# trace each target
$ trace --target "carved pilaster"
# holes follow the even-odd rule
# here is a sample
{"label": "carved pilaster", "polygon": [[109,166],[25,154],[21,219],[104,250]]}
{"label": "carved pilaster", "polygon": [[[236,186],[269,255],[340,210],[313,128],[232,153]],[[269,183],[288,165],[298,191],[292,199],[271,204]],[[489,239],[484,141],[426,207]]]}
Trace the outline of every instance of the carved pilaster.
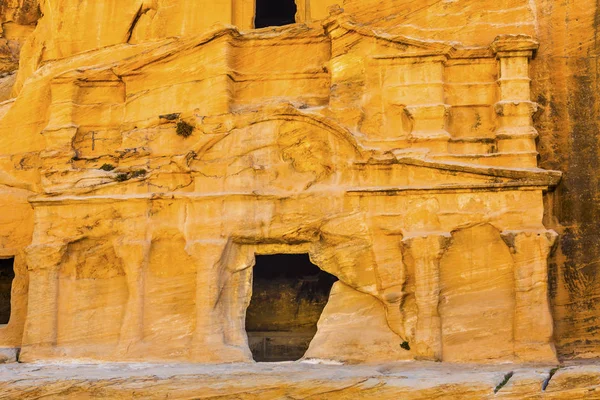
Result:
{"label": "carved pilaster", "polygon": [[411,263],[414,271],[415,289],[415,299],[418,311],[415,335],[414,352],[418,359],[438,361],[442,360],[442,343],[441,320],[438,309],[440,290],[440,280],[439,259],[448,245],[451,237],[449,233],[417,237],[408,237],[403,240],[405,263]]}
{"label": "carved pilaster", "polygon": [[409,138],[416,143],[412,147],[422,147],[421,143],[434,152],[447,152],[450,135],[446,128],[448,113],[450,106],[445,104],[444,83],[444,75],[446,56],[437,55],[428,57],[410,58],[404,58],[404,68],[398,70],[400,77],[404,78],[401,82],[402,86],[398,88],[396,101],[402,104],[409,104],[407,111],[413,120],[414,126]]}
{"label": "carved pilaster", "polygon": [[515,290],[514,347],[515,355],[521,362],[557,362],[556,355],[552,340],[553,326],[548,297],[548,278],[547,259],[557,236],[556,232],[549,230],[541,230],[539,231],[504,231],[501,236],[510,248],[515,263],[514,272]]}
{"label": "carved pilaster", "polygon": [[496,133],[497,149],[498,153],[516,153],[528,155],[528,166],[537,166],[536,138],[538,134],[533,125],[532,116],[537,110],[537,104],[531,101],[529,69],[529,62],[538,46],[537,42],[527,36],[517,35],[508,35],[497,38],[491,46],[499,61],[499,87],[500,99],[495,105],[498,122]]}
{"label": "carved pilaster", "polygon": [[449,108],[445,103],[444,84],[444,63],[448,58],[442,54],[423,57],[400,53],[395,55],[375,56],[369,61],[367,77],[368,100],[364,105],[365,117],[361,128],[369,136],[369,141],[384,149],[392,149],[401,146],[408,140],[412,147],[426,148],[436,152],[447,153],[450,135],[446,128]]}
{"label": "carved pilaster", "polygon": [[395,215],[373,215],[368,218],[369,231],[371,235],[371,246],[374,262],[373,268],[377,276],[377,284],[378,298],[384,303],[388,325],[401,339],[406,340],[404,311],[400,308],[405,297],[406,269],[403,259],[402,248],[398,245],[402,238],[402,217]]}
{"label": "carved pilaster", "polygon": [[47,193],[59,190],[65,186],[71,186],[60,183],[65,171],[72,170],[70,162],[77,155],[72,145],[79,127],[74,123],[75,117],[75,108],[74,104],[79,88],[72,80],[68,79],[55,78],[52,82],[51,87],[52,102],[49,107],[49,118],[47,126],[41,133],[45,141],[45,149],[40,153],[42,185]]}
{"label": "carved pilaster", "polygon": [[192,342],[191,356],[193,361],[202,362],[231,362],[248,361],[249,354],[242,354],[244,349],[233,348],[225,343],[225,316],[223,312],[223,303],[229,301],[224,289],[230,271],[226,271],[227,252],[231,244],[224,240],[196,240],[187,242],[186,250],[197,262],[196,295],[196,326]]}
{"label": "carved pilaster", "polygon": [[150,242],[141,239],[139,240],[126,240],[115,246],[115,253],[122,259],[123,265],[126,275],[128,291],[128,298],[120,334],[119,347],[119,352],[126,352],[132,344],[141,343],[143,336],[143,301],[144,281],[143,267],[149,254]]}
{"label": "carved pilaster", "polygon": [[79,86],[70,79],[55,78],[52,82],[51,89],[52,102],[49,107],[49,115],[48,124],[42,132],[46,144],[45,149],[41,154],[42,161],[46,158],[52,159],[52,163],[46,166],[49,168],[56,164],[58,158],[62,164],[66,164],[75,154],[72,147],[72,140],[76,133],[78,127],[74,124],[75,116],[75,103],[79,90]]}
{"label": "carved pilaster", "polygon": [[[59,268],[67,247],[63,242],[56,244],[42,244],[29,246],[26,250],[26,258],[30,276],[29,285],[29,293],[27,317],[21,358],[28,361],[28,347],[39,348],[45,348],[49,353],[51,348],[55,346],[57,337],[58,281]],[[45,353],[36,349],[35,354]]]}

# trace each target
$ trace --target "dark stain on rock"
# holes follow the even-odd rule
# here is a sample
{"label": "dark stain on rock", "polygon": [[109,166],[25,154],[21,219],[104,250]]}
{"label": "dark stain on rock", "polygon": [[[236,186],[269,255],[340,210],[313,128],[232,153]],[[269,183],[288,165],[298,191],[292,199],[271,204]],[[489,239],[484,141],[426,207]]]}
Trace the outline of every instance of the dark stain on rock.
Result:
{"label": "dark stain on rock", "polygon": [[546,97],[543,93],[540,93],[537,98],[536,102],[540,105],[546,107],[548,103],[548,101]]}
{"label": "dark stain on rock", "polygon": [[[598,272],[600,268],[600,207],[597,202],[600,197],[600,177],[597,172],[599,165],[598,116],[594,106],[599,100],[595,91],[596,75],[595,60],[581,58],[570,61],[572,70],[578,73],[569,79],[568,85],[571,89],[567,101],[567,108],[571,122],[570,140],[571,148],[564,153],[568,154],[568,167],[561,186],[560,207],[560,219],[565,228],[560,237],[560,251],[564,257],[564,264],[558,265],[554,262],[550,262],[549,288],[551,296],[556,296],[558,283],[560,279],[568,293],[568,319],[558,323],[575,325],[568,331],[578,328],[593,336],[586,340],[595,343],[598,332],[596,321],[599,317],[600,303],[598,299]],[[582,326],[582,319],[593,315],[589,328]],[[565,356],[573,351],[565,348],[560,353]],[[567,343],[571,342],[568,347],[574,346],[569,338],[565,338]],[[579,334],[574,332],[572,340]]]}
{"label": "dark stain on rock", "polygon": [[549,260],[548,269],[548,291],[551,302],[553,304],[558,292],[558,265],[553,257],[552,259]]}
{"label": "dark stain on rock", "polygon": [[[600,175],[597,170],[600,165],[600,111],[599,64],[596,58],[600,53],[600,0],[593,1],[587,9],[575,11],[576,0],[570,0],[562,5],[542,3],[538,15],[542,27],[563,21],[565,30],[541,30],[540,42],[545,43],[534,63],[534,99],[544,108],[542,116],[535,123],[540,133],[540,151],[544,167],[563,171],[563,180],[555,192],[546,194],[547,202],[545,224],[559,232],[558,249],[550,259],[548,267],[548,290],[554,315],[556,348],[560,358],[574,358],[584,353],[600,354]],[[578,48],[579,42],[591,44],[588,48]],[[572,11],[571,19],[563,19]]]}
{"label": "dark stain on rock", "polygon": [[600,26],[600,0],[596,0],[594,16],[593,27],[594,29],[595,47],[596,54],[598,54],[598,30]]}

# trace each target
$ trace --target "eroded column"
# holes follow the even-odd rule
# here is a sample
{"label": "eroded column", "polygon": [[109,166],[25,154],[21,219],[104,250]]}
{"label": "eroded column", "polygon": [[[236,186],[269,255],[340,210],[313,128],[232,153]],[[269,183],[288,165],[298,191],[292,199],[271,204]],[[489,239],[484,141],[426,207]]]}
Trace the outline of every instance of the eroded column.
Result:
{"label": "eroded column", "polygon": [[402,239],[401,230],[397,227],[401,226],[400,217],[392,216],[372,216],[369,222],[371,227],[372,243],[372,249],[374,261],[373,267],[375,272],[378,296],[385,306],[387,322],[391,330],[404,340],[406,340],[405,324],[405,317],[401,306],[405,296],[404,287],[406,280],[406,269],[404,264],[402,250],[399,244]]}
{"label": "eroded column", "polygon": [[122,259],[123,265],[126,275],[128,291],[128,297],[125,314],[121,328],[119,343],[119,353],[127,352],[131,345],[140,344],[143,339],[143,302],[144,280],[143,268],[149,252],[150,242],[141,239],[139,240],[125,241],[114,247],[118,257]]}
{"label": "eroded column", "polygon": [[196,259],[198,264],[196,286],[196,327],[194,333],[191,352],[192,360],[198,362],[238,362],[251,360],[251,356],[247,347],[243,348],[239,346],[229,346],[226,342],[226,316],[227,302],[232,301],[228,297],[226,286],[231,278],[227,266],[230,257],[228,253],[232,247],[232,243],[222,239],[188,241],[186,251]]}
{"label": "eroded column", "polygon": [[529,37],[520,35],[505,35],[496,39],[492,45],[492,49],[496,54],[499,61],[499,100],[495,105],[498,123],[496,134],[497,149],[498,153],[509,153],[521,156],[519,160],[522,166],[536,167],[537,163],[536,139],[538,134],[534,127],[532,118],[538,107],[537,103],[531,101],[529,69],[529,61],[539,45]]}
{"label": "eroded column", "polygon": [[364,97],[364,118],[360,129],[367,134],[370,142],[381,149],[390,150],[405,146],[409,143],[411,147],[426,148],[437,153],[447,153],[450,136],[446,126],[449,107],[445,102],[444,83],[444,75],[446,56],[441,55],[424,57],[416,57],[400,53],[395,55],[375,56],[367,63],[366,84],[368,95]]}
{"label": "eroded column", "polygon": [[77,133],[79,127],[73,123],[75,111],[75,99],[80,88],[68,79],[55,78],[52,83],[51,88],[52,102],[49,107],[49,117],[48,124],[41,133],[45,141],[45,149],[40,153],[41,169],[41,179],[47,193],[60,189],[60,181],[66,173],[72,170],[70,162],[77,155],[72,145],[73,139]]}
{"label": "eroded column", "polygon": [[28,268],[30,276],[27,318],[23,338],[23,342],[20,360],[25,361],[31,361],[52,356],[53,348],[56,344],[57,330],[58,284],[58,278],[60,265],[66,250],[66,245],[60,244],[45,244],[41,245],[32,245],[27,248],[26,253]]}
{"label": "eroded column", "polygon": [[515,290],[514,345],[515,356],[522,362],[557,362],[556,353],[552,342],[553,326],[548,297],[548,276],[547,259],[557,235],[554,231],[540,230],[542,231],[505,231],[501,235],[510,248],[515,264],[514,270]]}
{"label": "eroded column", "polygon": [[403,87],[397,92],[400,96],[395,100],[409,105],[406,109],[413,119],[414,126],[410,136],[416,144],[412,147],[426,147],[434,152],[443,153],[447,152],[450,135],[446,127],[448,112],[450,106],[445,103],[444,82],[444,75],[446,56],[429,56],[431,57],[408,58],[402,59],[404,62],[403,67],[400,71],[400,76],[404,78],[402,82]]}
{"label": "eroded column", "polygon": [[417,307],[417,320],[413,347],[416,358],[424,360],[442,361],[442,343],[441,320],[438,309],[440,290],[440,277],[439,260],[450,241],[450,234],[433,235],[416,237],[408,237],[403,240],[405,262],[411,266],[414,272],[415,288],[415,299]]}

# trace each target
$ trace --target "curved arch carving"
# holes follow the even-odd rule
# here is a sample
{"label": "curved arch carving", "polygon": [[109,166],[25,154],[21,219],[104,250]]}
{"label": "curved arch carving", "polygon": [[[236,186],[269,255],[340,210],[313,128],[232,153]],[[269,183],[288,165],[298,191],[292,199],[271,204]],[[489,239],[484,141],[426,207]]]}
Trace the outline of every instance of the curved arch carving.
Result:
{"label": "curved arch carving", "polygon": [[[331,119],[318,115],[303,113],[289,104],[284,106],[279,106],[265,112],[248,112],[235,116],[228,114],[221,118],[220,125],[224,127],[225,132],[215,132],[222,134],[205,144],[196,151],[196,159],[202,159],[204,154],[211,150],[215,145],[230,135],[231,132],[261,123],[273,121],[295,121],[320,128],[338,137],[340,141],[346,142],[352,149],[352,153],[356,159],[362,158],[363,150],[356,138],[350,131]],[[234,118],[233,122],[230,121]]]}
{"label": "curved arch carving", "polygon": [[362,153],[354,137],[350,132],[323,118],[318,118],[291,111],[280,113],[270,113],[258,115],[243,115],[230,126],[226,127],[227,131],[206,144],[187,160],[189,169],[205,177],[229,180],[244,184],[237,189],[255,190],[264,188],[296,191],[306,189],[317,183],[326,182],[349,168],[351,164],[362,157]]}

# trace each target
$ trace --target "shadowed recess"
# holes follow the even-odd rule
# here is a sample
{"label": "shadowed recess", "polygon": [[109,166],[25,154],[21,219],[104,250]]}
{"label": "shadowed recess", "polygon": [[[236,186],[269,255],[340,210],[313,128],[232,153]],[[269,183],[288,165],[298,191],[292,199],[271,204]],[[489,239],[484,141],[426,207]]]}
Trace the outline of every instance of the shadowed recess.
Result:
{"label": "shadowed recess", "polygon": [[12,283],[15,276],[13,267],[14,263],[14,258],[9,258],[5,259],[0,259],[0,324],[6,324],[9,322],[11,311],[11,297]]}
{"label": "shadowed recess", "polygon": [[262,28],[270,26],[280,26],[295,23],[295,16],[297,9],[297,7],[294,0],[256,0],[255,28]]}
{"label": "shadowed recess", "polygon": [[321,270],[311,263],[307,254],[278,254],[280,255],[256,256],[256,262],[253,272],[253,289],[251,301],[246,314],[246,330],[248,334],[249,344],[255,361],[286,361],[297,360],[303,356],[316,332],[319,318],[328,300],[332,285],[338,278]]}

